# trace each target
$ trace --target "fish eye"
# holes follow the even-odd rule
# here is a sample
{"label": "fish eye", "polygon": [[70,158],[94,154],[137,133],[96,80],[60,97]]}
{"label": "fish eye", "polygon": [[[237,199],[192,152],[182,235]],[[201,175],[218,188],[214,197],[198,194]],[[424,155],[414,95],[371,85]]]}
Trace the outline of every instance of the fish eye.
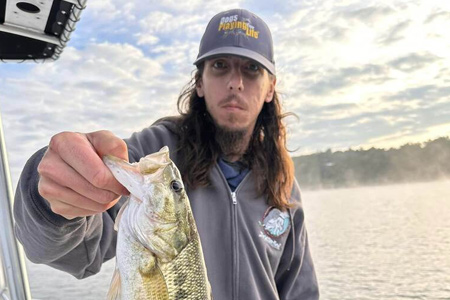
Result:
{"label": "fish eye", "polygon": [[175,180],[171,182],[171,186],[172,190],[173,190],[178,193],[180,193],[182,191],[183,187],[181,182],[176,180]]}

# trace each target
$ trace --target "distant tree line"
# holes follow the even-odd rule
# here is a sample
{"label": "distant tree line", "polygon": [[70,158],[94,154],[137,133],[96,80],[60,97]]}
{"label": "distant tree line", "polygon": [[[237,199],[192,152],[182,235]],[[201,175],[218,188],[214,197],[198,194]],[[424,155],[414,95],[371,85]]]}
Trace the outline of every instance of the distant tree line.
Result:
{"label": "distant tree line", "polygon": [[437,139],[420,144],[406,144],[397,149],[392,148],[388,150],[373,148],[366,150],[352,150],[332,152],[330,149],[324,152],[308,155],[293,158],[296,171],[296,177],[301,187],[307,189],[344,187],[362,185],[375,185],[415,181],[430,181],[446,177],[450,178],[450,137],[442,137]]}

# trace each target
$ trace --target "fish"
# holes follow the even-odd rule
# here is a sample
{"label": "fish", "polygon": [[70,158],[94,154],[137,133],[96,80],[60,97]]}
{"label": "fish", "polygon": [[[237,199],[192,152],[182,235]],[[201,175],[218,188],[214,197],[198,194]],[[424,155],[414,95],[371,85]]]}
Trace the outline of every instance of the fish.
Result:
{"label": "fish", "polygon": [[108,300],[117,299],[125,300],[136,299],[167,300],[208,300],[212,299],[212,292],[208,277],[199,235],[190,204],[179,170],[170,158],[168,146],[164,146],[160,151],[148,155],[140,159],[138,163],[131,164],[124,160],[111,156],[104,156],[103,160],[114,176],[130,193],[128,200],[124,203],[117,215],[114,226],[117,231],[116,265],[107,296]]}

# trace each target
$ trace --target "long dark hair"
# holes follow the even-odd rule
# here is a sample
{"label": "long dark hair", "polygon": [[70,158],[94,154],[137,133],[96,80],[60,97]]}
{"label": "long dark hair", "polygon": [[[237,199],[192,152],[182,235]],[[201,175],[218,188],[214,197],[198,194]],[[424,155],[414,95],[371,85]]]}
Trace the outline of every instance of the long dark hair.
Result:
{"label": "long dark hair", "polygon": [[[269,204],[281,209],[289,207],[289,200],[294,180],[294,171],[293,162],[286,148],[286,129],[282,119],[290,114],[282,114],[280,100],[276,91],[272,101],[264,104],[256,122],[249,146],[244,156],[256,178],[258,193],[267,195]],[[201,64],[190,82],[185,86],[178,99],[178,110],[181,116],[180,124],[180,142],[177,151],[180,160],[178,164],[185,183],[191,188],[210,185],[208,174],[220,155],[220,148],[215,140],[215,125],[207,110],[204,99],[197,95],[196,86],[203,73],[204,64]]]}

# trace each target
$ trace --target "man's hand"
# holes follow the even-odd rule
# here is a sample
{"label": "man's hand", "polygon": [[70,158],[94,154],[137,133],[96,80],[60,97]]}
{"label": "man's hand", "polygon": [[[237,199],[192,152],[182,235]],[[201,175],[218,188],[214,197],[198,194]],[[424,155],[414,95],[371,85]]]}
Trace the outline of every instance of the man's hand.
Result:
{"label": "man's hand", "polygon": [[40,177],[38,188],[39,194],[48,201],[52,211],[68,219],[72,219],[76,217],[88,216],[103,212],[115,205],[121,196],[129,193],[113,176],[102,160],[103,155],[109,154],[128,161],[128,152],[125,142],[108,131],[98,131],[85,134],[70,132],[62,132],[52,137],[49,146],[38,167]]}

